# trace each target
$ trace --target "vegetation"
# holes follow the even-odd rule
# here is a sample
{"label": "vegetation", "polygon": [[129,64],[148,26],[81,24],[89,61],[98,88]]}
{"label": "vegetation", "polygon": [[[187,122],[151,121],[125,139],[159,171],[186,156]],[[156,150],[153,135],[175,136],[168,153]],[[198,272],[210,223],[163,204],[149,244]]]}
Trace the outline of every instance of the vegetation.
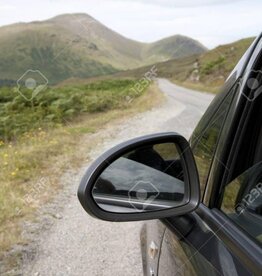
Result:
{"label": "vegetation", "polygon": [[[48,128],[67,122],[84,113],[91,113],[104,112],[113,109],[121,109],[127,106],[130,98],[135,98],[141,95],[147,87],[145,87],[139,92],[133,89],[135,82],[134,80],[108,80],[77,86],[68,86],[52,88],[48,88],[42,91],[30,101],[27,100],[18,93],[9,87],[1,88],[0,91],[0,139],[4,142],[16,139],[20,135],[39,128]],[[27,98],[31,99],[32,90],[27,89],[20,92]]]}
{"label": "vegetation", "polygon": [[220,55],[217,59],[213,60],[210,61],[203,65],[202,65],[200,74],[203,75],[208,75],[217,70],[221,71],[225,63],[226,59],[223,55]]}

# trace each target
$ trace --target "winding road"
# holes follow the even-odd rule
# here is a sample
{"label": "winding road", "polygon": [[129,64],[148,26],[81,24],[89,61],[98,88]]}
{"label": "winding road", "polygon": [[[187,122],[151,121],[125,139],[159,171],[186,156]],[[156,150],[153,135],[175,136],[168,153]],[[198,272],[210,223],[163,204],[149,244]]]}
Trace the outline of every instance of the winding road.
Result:
{"label": "winding road", "polygon": [[[27,253],[24,257],[23,266],[19,275],[52,276],[64,276],[68,275],[79,276],[85,275],[89,276],[102,275],[142,275],[142,267],[139,234],[143,222],[113,223],[100,221],[87,215],[79,204],[76,194],[79,179],[83,174],[87,164],[85,164],[80,170],[64,175],[64,182],[69,184],[52,207],[61,210],[50,227],[40,232],[32,248],[32,254]],[[137,115],[129,119],[100,131],[93,136],[103,138],[91,153],[92,160],[104,151],[122,141],[141,135],[157,132],[175,131],[188,138],[202,115],[213,98],[209,93],[202,93],[179,87],[164,79],[158,79],[159,89],[166,95],[166,101],[158,107],[146,112]]]}

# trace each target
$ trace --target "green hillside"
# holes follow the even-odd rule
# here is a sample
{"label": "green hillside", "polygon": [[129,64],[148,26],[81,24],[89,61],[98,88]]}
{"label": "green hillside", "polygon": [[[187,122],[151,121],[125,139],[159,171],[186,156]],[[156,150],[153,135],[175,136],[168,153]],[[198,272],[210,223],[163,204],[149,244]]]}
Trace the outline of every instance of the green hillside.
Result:
{"label": "green hillside", "polygon": [[39,70],[44,74],[51,84],[74,77],[81,78],[86,78],[113,73],[122,70],[131,69],[157,62],[165,61],[171,58],[177,58],[203,52],[207,49],[198,42],[190,38],[177,35],[154,43],[142,43],[126,38],[119,34],[111,30],[87,14],[66,14],[44,21],[40,21],[28,23],[22,23],[5,26],[0,28],[0,84],[4,85],[9,83],[13,83],[26,71],[30,69],[35,70]]}
{"label": "green hillside", "polygon": [[[158,77],[168,78],[181,85],[196,89],[213,92],[217,92],[223,84],[227,77],[254,39],[255,38],[247,38],[228,44],[219,46],[202,54],[194,55],[183,58],[175,59],[159,63],[155,65],[158,73]],[[125,77],[130,76],[137,78],[143,76],[146,71],[150,70],[151,66],[146,66],[133,70],[129,70],[124,72],[116,73],[114,77]]]}

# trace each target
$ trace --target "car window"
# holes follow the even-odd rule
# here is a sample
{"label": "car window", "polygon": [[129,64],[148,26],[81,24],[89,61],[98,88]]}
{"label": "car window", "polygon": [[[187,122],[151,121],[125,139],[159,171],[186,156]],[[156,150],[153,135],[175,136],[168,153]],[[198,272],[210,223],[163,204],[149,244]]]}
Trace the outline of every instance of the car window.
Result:
{"label": "car window", "polygon": [[[239,226],[259,242],[262,243],[262,148],[261,144],[262,134],[262,121],[261,112],[262,94],[252,90],[249,91],[256,93],[258,95],[252,100],[246,100],[246,106],[242,113],[243,122],[239,128],[242,131],[236,136],[237,146],[232,151],[233,158],[228,166],[231,175],[226,181],[225,185],[222,190],[221,199],[221,210]],[[258,84],[262,84],[261,76],[257,76]],[[262,87],[259,85],[259,89]]]}
{"label": "car window", "polygon": [[201,194],[203,194],[207,180],[209,172],[216,148],[219,137],[221,131],[231,103],[235,89],[236,85],[227,96],[221,104],[218,109],[212,117],[210,117],[210,110],[208,110],[199,123],[191,138],[191,142],[193,151],[199,174],[200,186],[201,190]]}
{"label": "car window", "polygon": [[222,203],[221,210],[225,213],[236,223],[245,230],[252,236],[262,243],[262,162],[259,162],[247,170],[226,186],[225,189]]}

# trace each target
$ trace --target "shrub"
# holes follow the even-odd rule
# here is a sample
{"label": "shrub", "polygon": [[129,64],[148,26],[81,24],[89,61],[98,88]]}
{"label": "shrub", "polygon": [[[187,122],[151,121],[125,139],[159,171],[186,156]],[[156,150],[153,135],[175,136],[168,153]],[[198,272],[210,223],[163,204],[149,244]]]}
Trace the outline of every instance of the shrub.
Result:
{"label": "shrub", "polygon": [[[67,86],[55,88],[50,87],[45,90],[40,92],[32,101],[28,101],[10,87],[4,87],[0,88],[0,140],[9,141],[24,133],[40,127],[53,127],[57,124],[62,124],[67,120],[72,120],[77,116],[86,113],[104,112],[111,109],[120,109],[125,107],[127,103],[127,97],[131,98],[139,97],[144,91],[146,87],[138,94],[133,88],[136,82],[132,80],[107,80],[83,85]],[[27,91],[24,93],[31,93],[31,91]]]}

